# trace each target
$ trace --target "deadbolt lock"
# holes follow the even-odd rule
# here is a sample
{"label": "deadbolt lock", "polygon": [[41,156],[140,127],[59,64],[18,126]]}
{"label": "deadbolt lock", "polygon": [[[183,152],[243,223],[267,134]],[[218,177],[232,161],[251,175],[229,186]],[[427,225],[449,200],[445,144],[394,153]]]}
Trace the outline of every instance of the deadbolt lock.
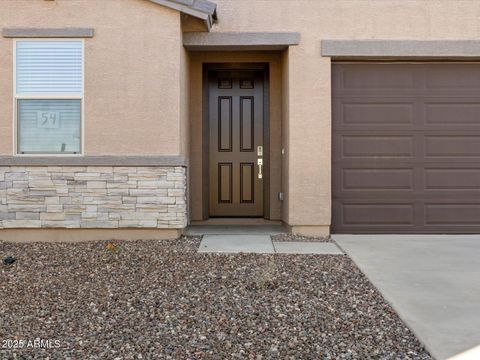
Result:
{"label": "deadbolt lock", "polygon": [[257,146],[257,156],[263,156],[263,146]]}

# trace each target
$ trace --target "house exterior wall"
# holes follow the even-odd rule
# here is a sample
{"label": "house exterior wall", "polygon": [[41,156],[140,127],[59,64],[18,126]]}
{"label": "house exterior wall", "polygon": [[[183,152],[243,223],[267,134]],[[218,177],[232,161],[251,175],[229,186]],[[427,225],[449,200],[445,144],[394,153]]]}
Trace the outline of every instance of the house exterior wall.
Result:
{"label": "house exterior wall", "polygon": [[[171,229],[183,229],[187,222],[186,195],[187,170],[185,166],[146,166],[131,164],[127,166],[89,166],[88,158],[94,156],[186,156],[188,121],[187,93],[188,89],[188,53],[183,49],[180,12],[142,0],[90,1],[86,0],[8,0],[1,3],[0,28],[63,28],[67,27],[94,28],[94,37],[84,39],[84,150],[85,166],[4,166],[0,162],[0,228],[4,229],[0,237],[15,238],[11,229],[153,229],[164,229],[167,234],[178,234]],[[13,103],[14,39],[0,36],[0,156],[14,156],[14,107]],[[137,238],[130,233],[118,233],[124,238]],[[149,238],[159,238],[158,233],[150,233]],[[89,233],[86,238],[96,238]]]}
{"label": "house exterior wall", "polygon": [[[235,52],[189,53],[182,47],[182,31],[205,31],[201,21],[144,0],[121,0],[109,1],[87,0],[5,0],[1,2],[0,27],[91,27],[95,29],[95,37],[85,40],[85,155],[144,156],[186,156],[189,167],[184,172],[185,185],[189,176],[189,192],[192,219],[200,219],[202,198],[201,169],[201,149],[198,137],[201,133],[202,79],[201,64],[209,62],[270,62],[272,152],[271,217],[282,220],[293,227],[293,231],[309,234],[328,234],[331,216],[331,58],[321,56],[320,45],[322,39],[393,39],[436,40],[477,39],[480,35],[478,24],[480,3],[467,0],[424,1],[384,0],[314,0],[216,0],[219,22],[213,28],[213,32],[299,32],[301,37],[300,44],[280,53],[262,52]],[[0,156],[13,156],[13,39],[0,37]],[[14,185],[4,183],[5,196],[1,206],[8,206],[13,201]],[[15,171],[4,165],[0,178]],[[276,196],[282,190],[286,199],[281,204]],[[284,156],[278,155],[282,147],[286,150]],[[139,169],[132,166],[132,174]]]}
{"label": "house exterior wall", "polygon": [[299,32],[301,36],[300,44],[289,48],[283,55],[283,113],[284,143],[286,147],[283,172],[283,189],[285,193],[283,220],[293,227],[293,231],[311,234],[328,234],[331,217],[331,65],[330,58],[320,56],[321,39],[416,39],[420,40],[477,39],[480,35],[477,19],[480,13],[480,3],[464,0],[425,1],[383,0],[362,1],[352,0],[287,0],[278,1],[264,0],[246,0],[242,1],[216,0],[219,22],[213,30],[217,32]]}
{"label": "house exterior wall", "polygon": [[[1,2],[0,27],[34,27],[39,28],[86,27],[95,28],[94,38],[85,39],[85,155],[178,155],[180,151],[180,119],[182,109],[180,96],[181,72],[179,65],[183,48],[181,38],[180,15],[177,11],[143,0],[92,1],[86,0],[58,0],[54,1],[32,0],[9,0]],[[13,39],[0,37],[0,107],[0,155],[13,155]]]}

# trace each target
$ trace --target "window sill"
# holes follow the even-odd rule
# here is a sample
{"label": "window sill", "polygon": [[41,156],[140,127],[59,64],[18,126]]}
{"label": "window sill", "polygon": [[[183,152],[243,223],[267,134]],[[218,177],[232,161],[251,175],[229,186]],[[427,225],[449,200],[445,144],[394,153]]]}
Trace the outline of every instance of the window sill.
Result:
{"label": "window sill", "polygon": [[180,166],[185,167],[189,164],[187,160],[184,156],[178,155],[156,156],[96,156],[74,155],[59,155],[55,156],[49,155],[14,155],[12,156],[0,156],[0,166]]}

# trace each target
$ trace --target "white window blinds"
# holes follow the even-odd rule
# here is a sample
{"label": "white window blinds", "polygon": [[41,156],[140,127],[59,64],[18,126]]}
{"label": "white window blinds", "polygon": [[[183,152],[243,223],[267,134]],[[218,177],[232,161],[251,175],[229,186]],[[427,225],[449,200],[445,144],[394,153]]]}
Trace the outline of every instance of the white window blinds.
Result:
{"label": "white window blinds", "polygon": [[83,45],[82,41],[71,40],[73,41],[18,41],[16,44],[16,94],[82,94],[83,90]]}

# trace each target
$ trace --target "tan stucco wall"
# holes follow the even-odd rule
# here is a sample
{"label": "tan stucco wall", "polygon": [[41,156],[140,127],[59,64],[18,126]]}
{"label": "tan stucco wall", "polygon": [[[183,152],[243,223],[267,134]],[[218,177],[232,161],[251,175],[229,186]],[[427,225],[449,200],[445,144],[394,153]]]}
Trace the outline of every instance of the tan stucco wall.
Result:
{"label": "tan stucco wall", "polygon": [[281,214],[281,219],[288,224],[289,214],[289,199],[290,195],[289,188],[289,152],[285,151],[289,148],[289,119],[289,65],[289,50],[287,50],[282,52],[282,70],[281,74],[282,94],[282,102],[280,107],[282,114],[282,122],[281,126],[282,130],[282,149],[283,149],[281,174],[282,190],[284,197]]}
{"label": "tan stucco wall", "polygon": [[437,1],[415,0],[371,0],[367,1],[349,0],[244,0],[240,1],[217,0],[219,21],[213,31],[220,32],[262,32],[285,31],[299,32],[301,36],[300,45],[291,47],[283,56],[284,69],[283,76],[285,89],[282,103],[286,151],[284,163],[283,187],[286,193],[283,212],[283,220],[292,225],[329,225],[331,214],[330,206],[331,196],[330,172],[331,154],[331,110],[330,59],[320,57],[321,39],[477,39],[480,35],[478,20],[480,13],[480,3],[468,0],[447,0]]}
{"label": "tan stucco wall", "polygon": [[190,57],[190,166],[190,180],[189,184],[190,202],[190,220],[202,220],[202,203],[203,199],[202,190],[203,186],[202,179],[202,98],[203,94],[202,81],[203,64],[214,63],[268,63],[269,67],[270,85],[269,83],[270,97],[269,117],[270,127],[270,219],[274,220],[281,219],[282,204],[278,198],[278,194],[281,190],[281,177],[282,117],[281,105],[282,101],[282,66],[281,53],[275,52],[191,52]]}
{"label": "tan stucco wall", "polygon": [[12,58],[13,49],[11,45],[11,40],[5,39],[0,37],[0,80],[0,106],[0,154],[6,154],[11,155],[13,150],[13,97],[12,93],[13,91],[13,81]]}
{"label": "tan stucco wall", "polygon": [[[78,27],[91,27],[95,29],[95,37],[85,40],[85,155],[178,155],[181,151],[181,132],[179,118],[185,117],[180,88],[182,83],[180,62],[184,50],[181,41],[180,15],[177,11],[142,0],[58,0],[54,1],[32,0],[1,0],[0,27],[37,27],[41,28]],[[0,146],[0,155],[13,155],[13,110],[12,91],[13,61],[12,57],[13,39],[0,38]]]}
{"label": "tan stucco wall", "polygon": [[189,133],[190,129],[189,122],[190,109],[189,108],[190,88],[189,84],[190,80],[189,67],[189,54],[182,46],[180,49],[180,81],[179,86],[180,106],[180,122],[179,126],[180,138],[180,154],[188,157],[189,147]]}
{"label": "tan stucco wall", "polygon": [[[291,31],[301,33],[301,43],[278,55],[263,53],[221,53],[185,54],[181,44],[181,17],[178,12],[141,0],[2,0],[0,15],[0,26],[31,27],[95,27],[96,37],[86,40],[86,123],[85,146],[86,154],[143,155],[191,154],[189,172],[192,219],[200,218],[202,187],[199,169],[200,150],[197,136],[201,122],[201,62],[244,62],[269,61],[271,65],[272,90],[276,89],[279,93],[272,93],[271,119],[278,118],[278,145],[285,147],[281,180],[272,183],[271,196],[273,205],[272,217],[280,217],[292,226],[324,227],[330,224],[331,185],[330,180],[331,145],[331,114],[330,59],[320,57],[321,39],[479,39],[480,2],[468,0],[444,0],[440,1],[410,0],[214,0],[218,5],[219,23],[213,27],[213,32],[253,32]],[[12,65],[12,40],[0,37],[0,155],[11,155],[13,138]],[[183,16],[183,31],[200,31],[202,22]],[[285,195],[282,209],[276,198],[281,185]]]}
{"label": "tan stucco wall", "polygon": [[204,32],[206,31],[205,22],[201,19],[190,16],[190,15],[183,14],[182,13],[181,18],[182,31],[186,33],[187,32]]}

